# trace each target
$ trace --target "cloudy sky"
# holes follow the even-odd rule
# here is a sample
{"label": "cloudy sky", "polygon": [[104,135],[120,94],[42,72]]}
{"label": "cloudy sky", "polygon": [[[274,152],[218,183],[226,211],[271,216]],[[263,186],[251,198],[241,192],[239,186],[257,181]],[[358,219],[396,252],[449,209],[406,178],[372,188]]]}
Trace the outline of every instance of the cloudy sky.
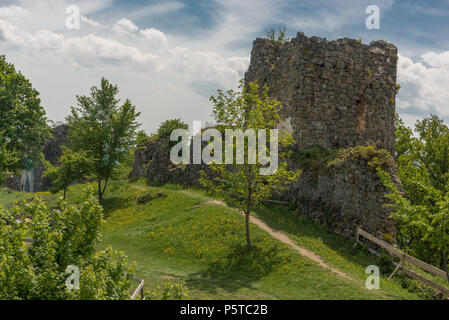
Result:
{"label": "cloudy sky", "polygon": [[[383,39],[396,45],[399,51],[398,81],[402,86],[397,101],[397,109],[408,124],[431,113],[437,114],[449,122],[449,0],[403,1],[397,0],[370,1],[358,0],[275,0],[195,0],[174,1],[143,0],[0,0],[0,52],[30,79],[39,92],[49,119],[59,121],[64,120],[75,101],[76,95],[89,93],[89,87],[98,84],[102,76],[119,85],[121,98],[130,98],[141,113],[142,128],[149,132],[154,131],[160,122],[170,118],[180,118],[189,123],[195,120],[210,121],[211,108],[209,97],[219,88],[225,89],[234,88],[248,67],[252,41],[259,36],[264,36],[269,26],[286,25],[291,36],[300,30],[309,36],[314,35],[334,39],[344,37],[361,38],[365,44],[373,40]],[[365,25],[367,5],[377,5],[380,9],[380,30],[368,30]],[[77,6],[80,11],[80,29],[68,29],[66,9],[71,5]]]}

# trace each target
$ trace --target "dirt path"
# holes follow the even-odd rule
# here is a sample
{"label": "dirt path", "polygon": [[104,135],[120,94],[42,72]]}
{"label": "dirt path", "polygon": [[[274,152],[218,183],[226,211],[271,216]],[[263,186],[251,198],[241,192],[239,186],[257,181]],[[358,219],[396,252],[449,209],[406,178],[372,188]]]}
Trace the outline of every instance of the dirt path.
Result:
{"label": "dirt path", "polygon": [[[277,230],[273,229],[264,222],[256,217],[250,216],[250,222],[256,225],[261,229],[269,233],[273,238],[277,239],[283,243],[288,245],[303,256],[317,263],[322,267],[342,277],[347,279],[354,280],[352,277],[340,270],[330,266],[323,261],[320,256],[311,251],[301,247],[296,244],[286,235]],[[218,200],[208,200],[202,203],[208,204],[212,204],[224,206],[229,208],[229,207],[224,201]],[[190,196],[198,197],[198,195],[194,193],[184,190],[181,191],[181,192]],[[139,187],[139,189],[145,189],[147,188]],[[240,214],[245,215],[241,211]]]}
{"label": "dirt path", "polygon": [[[342,271],[328,265],[321,259],[321,257],[311,251],[308,250],[297,245],[286,235],[274,229],[269,226],[264,222],[256,217],[250,216],[250,222],[256,225],[261,229],[269,233],[271,236],[288,245],[303,256],[308,258],[313,261],[317,263],[324,268],[329,270],[334,273],[344,278],[354,280],[352,277]],[[224,201],[216,200],[210,200],[205,202],[207,204],[213,204],[220,205],[228,207]],[[245,213],[239,212],[243,215]]]}

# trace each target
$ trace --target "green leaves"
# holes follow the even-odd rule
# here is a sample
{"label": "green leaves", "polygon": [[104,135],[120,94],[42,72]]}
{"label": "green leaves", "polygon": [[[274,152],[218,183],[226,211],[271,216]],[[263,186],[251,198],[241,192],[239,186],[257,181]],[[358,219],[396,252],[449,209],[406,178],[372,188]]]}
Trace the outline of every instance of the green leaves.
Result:
{"label": "green leaves", "polygon": [[94,163],[92,158],[87,156],[87,153],[81,150],[77,152],[75,152],[66,147],[62,147],[64,152],[59,161],[59,166],[52,166],[49,162],[45,161],[44,162],[46,170],[43,174],[44,177],[49,177],[52,181],[53,190],[55,191],[64,190],[64,199],[68,188],[73,182],[83,180],[91,171],[92,173]]}
{"label": "green leaves", "polygon": [[156,137],[160,139],[164,138],[169,140],[172,132],[177,129],[183,129],[188,130],[189,128],[188,124],[184,123],[181,119],[171,119],[165,121],[161,123],[156,133]]}
{"label": "green leaves", "polygon": [[[100,239],[99,227],[102,221],[102,210],[93,194],[93,189],[87,189],[84,204],[80,207],[70,206],[61,200],[58,209],[50,211],[42,200],[36,199],[30,203],[24,204],[21,208],[17,207],[10,209],[0,208],[0,299],[129,299],[130,281],[133,275],[133,267],[122,252],[108,248],[103,251],[96,251],[95,246]],[[78,266],[80,273],[80,290],[68,290],[65,283],[68,276],[65,272],[68,265]],[[32,238],[34,242],[27,244],[25,240],[26,236]]]}
{"label": "green leaves", "polygon": [[[244,150],[243,163],[230,165],[222,161],[223,165],[215,163],[209,165],[213,173],[210,177],[205,172],[201,172],[201,184],[210,190],[217,192],[229,192],[235,195],[234,201],[238,208],[245,212],[248,218],[251,211],[262,199],[271,197],[272,194],[281,192],[290,184],[299,179],[300,171],[289,170],[286,159],[290,152],[288,147],[294,143],[292,135],[286,132],[281,132],[276,143],[276,148],[260,143],[256,146],[245,143]],[[253,130],[257,133],[260,129],[276,129],[281,120],[279,113],[282,106],[279,102],[268,97],[268,87],[260,88],[257,83],[251,83],[245,84],[242,79],[238,91],[229,90],[225,92],[218,89],[218,95],[210,97],[213,104],[213,113],[219,130],[223,132],[227,129]],[[270,151],[270,158],[275,158],[278,162],[277,170],[272,174],[265,175],[261,174],[261,169],[267,166],[261,162],[260,153],[264,155]],[[257,161],[253,162],[249,161],[249,156],[255,149],[259,151]],[[237,147],[234,139],[230,144],[235,156]],[[247,219],[247,238],[248,248],[250,248],[249,231]],[[278,146],[282,149],[279,153]]]}
{"label": "green leaves", "polygon": [[0,149],[1,153],[0,158],[0,175],[9,172],[16,172],[29,166],[33,166],[36,162],[40,160],[42,146],[49,137],[49,129],[46,123],[45,112],[43,108],[40,104],[39,93],[34,89],[29,81],[19,72],[17,72],[12,64],[7,63],[4,56],[0,56]]}
{"label": "green leaves", "polygon": [[398,166],[398,173],[404,192],[402,193],[398,191],[387,173],[379,169],[378,173],[383,183],[391,192],[385,196],[391,201],[390,205],[394,210],[392,216],[397,224],[399,245],[414,255],[431,263],[445,265],[443,260],[447,259],[446,254],[449,250],[449,218],[448,214],[449,202],[448,192],[449,184],[449,129],[439,117],[434,116],[418,121],[415,128],[416,137],[410,128],[406,127],[400,118],[396,115],[396,162]]}
{"label": "green leaves", "polygon": [[[121,106],[116,96],[118,93],[118,87],[112,84],[107,80],[102,77],[100,88],[92,86],[90,96],[77,96],[78,107],[72,107],[71,114],[67,119],[69,126],[69,136],[72,148],[74,152],[81,152],[92,161],[90,173],[98,180],[99,186],[99,195],[100,201],[106,188],[107,182],[124,162],[129,161],[130,153],[136,146],[137,132],[137,128],[141,125],[136,121],[140,113],[136,112],[135,107],[128,99]],[[102,180],[106,181],[102,187]]]}

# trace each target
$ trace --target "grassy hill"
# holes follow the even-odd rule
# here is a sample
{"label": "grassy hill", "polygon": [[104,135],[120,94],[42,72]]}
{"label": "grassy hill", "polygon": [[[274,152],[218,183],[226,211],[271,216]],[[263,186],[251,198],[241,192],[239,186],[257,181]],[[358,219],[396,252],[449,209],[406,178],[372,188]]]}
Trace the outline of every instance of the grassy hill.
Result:
{"label": "grassy hill", "polygon": [[[253,224],[251,231],[255,248],[250,254],[245,251],[244,217],[236,210],[227,206],[199,190],[181,188],[177,186],[149,187],[142,182],[130,183],[112,182],[105,197],[105,223],[102,230],[103,240],[99,247],[111,245],[115,248],[124,250],[131,260],[136,261],[136,276],[145,279],[146,289],[153,288],[168,281],[175,282],[184,279],[192,299],[419,299],[423,296],[402,287],[407,280],[397,276],[390,282],[382,275],[380,290],[369,290],[365,288],[365,268],[371,264],[379,265],[382,271],[382,262],[361,247],[352,248],[353,242],[335,234],[282,206],[272,205],[259,208],[254,215],[289,237],[297,245],[314,252],[328,265],[349,275],[351,279],[341,277],[307,258]],[[15,201],[34,197],[30,194],[0,192],[0,203],[10,205]],[[68,198],[71,203],[78,203],[82,198],[82,185],[71,187]],[[53,203],[57,197],[49,193],[40,193],[39,196]],[[146,203],[136,204],[149,195],[154,198]],[[156,196],[162,190],[163,196]]]}

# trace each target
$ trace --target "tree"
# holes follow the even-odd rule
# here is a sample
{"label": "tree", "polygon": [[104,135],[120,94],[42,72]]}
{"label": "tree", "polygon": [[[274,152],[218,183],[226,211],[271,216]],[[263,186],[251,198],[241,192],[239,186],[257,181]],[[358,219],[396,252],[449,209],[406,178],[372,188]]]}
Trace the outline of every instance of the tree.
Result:
{"label": "tree", "polygon": [[136,120],[140,113],[136,112],[135,108],[128,99],[121,105],[116,97],[119,91],[118,87],[112,84],[107,80],[102,77],[100,88],[92,86],[90,96],[77,96],[78,107],[72,107],[71,111],[71,115],[66,118],[69,126],[69,137],[71,146],[75,152],[83,151],[87,157],[91,158],[93,163],[91,174],[94,176],[98,183],[98,197],[101,204],[103,201],[103,195],[107,187],[108,182],[123,162],[124,161],[129,161],[129,155],[135,146],[136,142],[137,129],[140,125]]}
{"label": "tree", "polygon": [[[298,180],[301,171],[288,170],[286,159],[291,153],[286,149],[295,142],[290,134],[282,131],[277,142],[273,132],[269,131],[270,135],[268,140],[275,143],[268,148],[265,141],[259,140],[257,144],[244,143],[244,156],[240,159],[241,164],[228,165],[224,163],[212,162],[210,166],[215,177],[209,176],[202,170],[200,182],[209,189],[216,192],[229,192],[235,195],[234,201],[238,208],[244,212],[246,220],[246,241],[248,251],[252,248],[250,235],[249,222],[250,215],[254,207],[258,205],[262,199],[268,198],[275,193],[279,193],[291,183]],[[262,129],[276,129],[281,120],[279,114],[281,107],[280,103],[268,97],[268,87],[260,89],[257,83],[248,83],[246,88],[242,80],[238,91],[229,90],[225,92],[218,90],[218,96],[212,96],[211,100],[214,105],[213,112],[218,128],[223,131],[230,130],[241,130],[245,132],[252,130],[258,136]],[[270,151],[270,156],[278,159],[278,169],[264,175],[264,169],[268,169],[261,156],[266,154]],[[259,155],[255,161],[249,160],[257,147]],[[233,151],[237,151],[236,139],[229,142]],[[237,152],[233,152],[234,163],[238,160]],[[279,145],[285,151],[276,152]]]}
{"label": "tree", "polygon": [[43,108],[40,104],[39,93],[33,88],[31,84],[21,73],[16,71],[14,65],[6,62],[5,56],[0,56],[0,167],[0,176],[9,173],[16,173],[19,169],[32,168],[40,159],[42,146],[49,137],[49,128],[46,123],[45,112]]}
{"label": "tree", "polygon": [[44,164],[47,170],[42,175],[51,179],[52,181],[53,190],[56,191],[63,190],[63,198],[65,201],[68,187],[75,181],[84,179],[88,173],[92,171],[92,159],[87,156],[83,151],[75,152],[66,147],[63,147],[63,154],[59,160],[59,166],[54,166],[45,160]]}
{"label": "tree", "polygon": [[[60,201],[58,210],[50,210],[42,200],[36,198],[33,202],[7,209],[0,206],[0,281],[0,299],[43,299],[47,300],[60,299],[129,299],[129,291],[134,271],[134,264],[130,263],[124,253],[113,249],[109,247],[98,252],[95,248],[99,241],[103,212],[94,196],[93,189],[88,188],[82,207],[69,206],[64,201]],[[67,287],[66,283],[69,276],[68,272],[70,265],[79,269],[79,289],[71,289]],[[31,244],[25,240],[29,237],[34,240]]]}
{"label": "tree", "polygon": [[169,140],[172,132],[177,129],[183,129],[188,130],[189,126],[180,119],[171,119],[165,121],[161,123],[156,133],[156,137],[159,138],[165,138]]}
{"label": "tree", "polygon": [[391,181],[390,177],[387,173],[380,171],[380,175],[384,184],[391,191],[387,196],[391,201],[391,206],[394,210],[392,217],[396,220],[398,229],[398,242],[400,246],[413,254],[430,263],[437,264],[447,271],[449,244],[449,128],[436,116],[432,115],[416,123],[415,129],[416,137],[410,128],[406,127],[400,118],[396,117],[396,162],[398,166],[398,173],[404,192],[400,192]]}

